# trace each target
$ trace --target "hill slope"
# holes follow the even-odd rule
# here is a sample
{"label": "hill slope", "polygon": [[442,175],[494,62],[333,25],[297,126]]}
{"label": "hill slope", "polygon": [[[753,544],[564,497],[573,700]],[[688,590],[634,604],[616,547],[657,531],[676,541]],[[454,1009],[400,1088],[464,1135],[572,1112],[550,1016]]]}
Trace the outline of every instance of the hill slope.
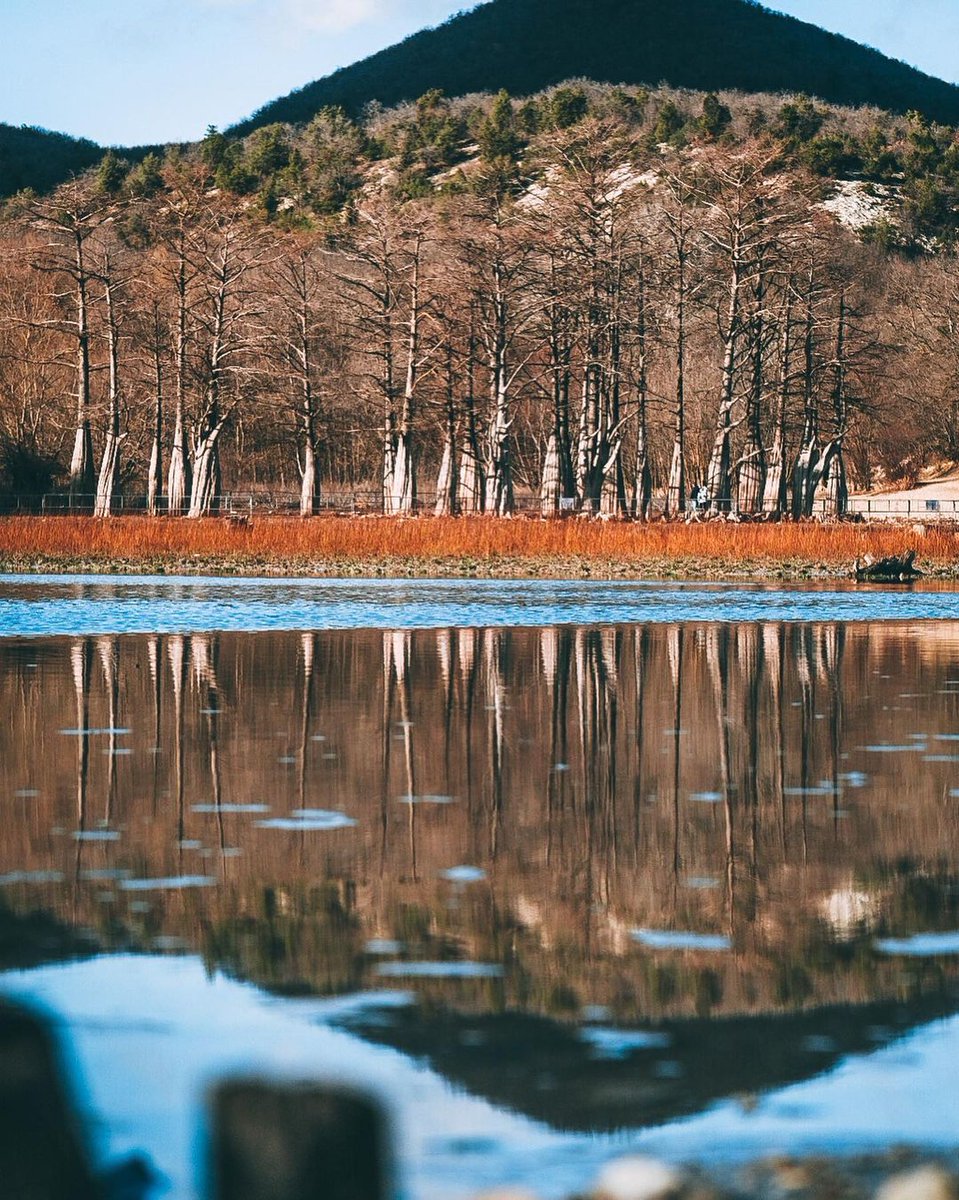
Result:
{"label": "hill slope", "polygon": [[493,0],[266,105],[231,131],[242,135],[268,122],[305,122],[324,106],[337,104],[354,113],[372,99],[389,106],[439,87],[449,96],[503,89],[522,96],[573,77],[630,84],[667,82],[674,86],[706,90],[733,89],[752,92],[806,92],[837,104],[873,104],[899,113],[914,109],[947,124],[959,123],[959,89],[849,40],[743,0]]}
{"label": "hill slope", "polygon": [[93,142],[34,127],[18,127],[0,122],[0,198],[29,187],[41,193],[51,189],[73,174],[80,174],[102,158],[104,150]]}

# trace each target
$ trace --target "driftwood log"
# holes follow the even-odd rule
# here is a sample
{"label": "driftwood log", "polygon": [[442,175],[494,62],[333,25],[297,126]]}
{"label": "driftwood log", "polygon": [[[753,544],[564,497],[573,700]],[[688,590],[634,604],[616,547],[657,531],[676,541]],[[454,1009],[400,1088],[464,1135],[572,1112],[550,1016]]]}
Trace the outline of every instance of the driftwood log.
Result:
{"label": "driftwood log", "polygon": [[855,578],[860,582],[892,583],[911,582],[922,577],[922,572],[915,567],[916,551],[910,551],[902,555],[876,559],[869,555],[855,561]]}

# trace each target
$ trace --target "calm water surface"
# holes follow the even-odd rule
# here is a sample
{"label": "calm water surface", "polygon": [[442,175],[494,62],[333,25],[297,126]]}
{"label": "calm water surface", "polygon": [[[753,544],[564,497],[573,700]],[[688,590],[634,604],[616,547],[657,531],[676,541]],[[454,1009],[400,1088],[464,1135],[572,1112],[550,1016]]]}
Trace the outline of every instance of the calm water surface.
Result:
{"label": "calm water surface", "polygon": [[637,1147],[678,1159],[805,1149],[851,1150],[900,1142],[955,1145],[959,1107],[959,595],[950,590],[897,592],[604,584],[363,584],[0,580],[0,967],[0,990],[39,1002],[56,1015],[104,1160],[137,1148],[150,1153],[178,1199],[195,1195],[198,1108],[211,1077],[252,1067],[365,1082],[395,1109],[404,1191],[415,1198],[456,1197],[508,1182],[554,1197],[584,1187],[604,1159]]}

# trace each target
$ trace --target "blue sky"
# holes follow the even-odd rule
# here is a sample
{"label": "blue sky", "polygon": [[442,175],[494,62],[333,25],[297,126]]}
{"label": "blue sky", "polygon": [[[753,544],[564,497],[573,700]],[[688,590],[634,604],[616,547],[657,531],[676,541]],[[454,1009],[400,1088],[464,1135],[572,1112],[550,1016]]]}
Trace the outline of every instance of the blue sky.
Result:
{"label": "blue sky", "polygon": [[[0,121],[41,125],[114,145],[197,138],[210,123],[223,127],[245,116],[264,103],[471,5],[469,0],[0,0]],[[959,83],[959,3],[955,0],[767,0],[768,5],[862,41],[935,74]]]}

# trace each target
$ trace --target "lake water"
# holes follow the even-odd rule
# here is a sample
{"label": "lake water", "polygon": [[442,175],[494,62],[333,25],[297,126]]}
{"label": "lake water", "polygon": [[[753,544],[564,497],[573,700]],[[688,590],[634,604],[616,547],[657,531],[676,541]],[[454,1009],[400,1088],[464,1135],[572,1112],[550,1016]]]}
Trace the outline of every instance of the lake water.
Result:
{"label": "lake water", "polygon": [[253,1068],[373,1086],[394,1111],[402,1192],[419,1200],[464,1196],[508,1182],[556,1198],[586,1186],[606,1159],[635,1148],[677,1159],[959,1143],[959,598],[955,591],[564,583],[269,583],[253,581],[14,580],[0,579],[0,991],[41,1005],[55,1016],[103,1162],[137,1149],[149,1154],[178,1200],[197,1195],[202,1097],[212,1078]]}

